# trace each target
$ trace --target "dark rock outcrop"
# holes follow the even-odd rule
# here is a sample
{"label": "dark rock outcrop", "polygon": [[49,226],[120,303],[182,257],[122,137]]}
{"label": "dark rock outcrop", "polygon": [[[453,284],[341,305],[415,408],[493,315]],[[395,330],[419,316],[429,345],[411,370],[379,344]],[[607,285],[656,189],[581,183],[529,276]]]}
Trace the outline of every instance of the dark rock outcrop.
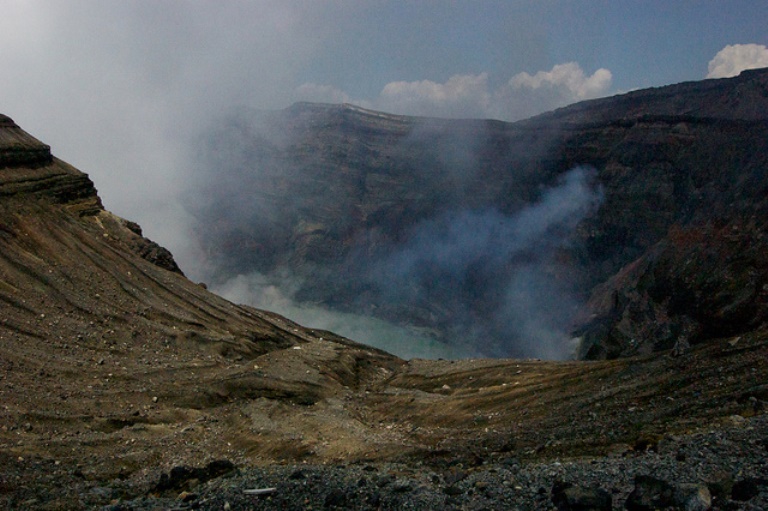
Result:
{"label": "dark rock outcrop", "polygon": [[[704,340],[747,332],[766,322],[766,219],[768,209],[768,70],[751,70],[735,78],[685,83],[581,103],[521,122],[425,119],[384,114],[346,105],[297,104],[283,111],[240,113],[216,129],[204,147],[195,189],[205,189],[205,197],[190,193],[190,207],[197,211],[199,239],[220,272],[211,281],[251,271],[290,275],[299,283],[295,298],[431,329],[437,336],[458,343],[461,338],[486,355],[532,355],[522,346],[544,328],[521,328],[521,321],[511,319],[510,304],[530,302],[535,306],[517,316],[547,315],[537,325],[582,337],[581,357],[610,358],[692,345]],[[599,209],[579,211],[572,225],[557,224],[522,250],[507,249],[514,230],[490,227],[518,222],[577,166],[596,169],[584,186],[602,200]],[[416,253],[426,245],[437,247],[428,258]],[[528,278],[524,295],[510,284]],[[458,252],[463,259],[458,267],[445,264]],[[575,305],[589,300],[589,307],[579,312]]]}
{"label": "dark rock outcrop", "polygon": [[151,240],[143,236],[143,232],[138,224],[134,222],[121,219],[121,223],[136,236],[131,236],[128,245],[133,252],[145,259],[160,267],[176,273],[183,274],[170,251]]}
{"label": "dark rock outcrop", "polygon": [[11,118],[0,114],[0,168],[17,167],[23,166],[32,168],[50,164],[53,159],[50,150],[50,146],[44,144],[19,128]]}

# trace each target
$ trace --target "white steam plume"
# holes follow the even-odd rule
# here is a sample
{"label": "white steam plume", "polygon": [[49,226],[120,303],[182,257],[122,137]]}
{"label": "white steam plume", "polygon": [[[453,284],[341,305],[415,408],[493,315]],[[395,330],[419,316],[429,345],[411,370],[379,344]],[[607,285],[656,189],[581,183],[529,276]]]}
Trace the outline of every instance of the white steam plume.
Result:
{"label": "white steam plume", "polygon": [[[231,300],[278,312],[304,325],[330,330],[394,353],[402,357],[451,358],[478,356],[564,359],[573,355],[569,332],[580,305],[567,264],[560,262],[557,255],[570,247],[577,225],[598,207],[602,197],[601,189],[594,185],[594,169],[578,167],[566,173],[551,187],[543,191],[538,201],[512,214],[493,209],[448,211],[415,224],[405,235],[402,243],[386,247],[372,259],[358,261],[353,250],[346,264],[306,272],[306,279],[331,272],[331,280],[355,279],[361,288],[372,289],[377,297],[374,301],[347,305],[349,310],[379,312],[378,317],[360,313],[341,312],[319,304],[298,300],[305,282],[284,268],[267,275],[258,273],[234,274],[218,268],[210,288]],[[435,323],[412,321],[425,327],[411,328],[393,324],[381,319],[381,315],[401,319],[406,308],[422,318],[432,313]],[[426,324],[440,332],[436,337]]]}
{"label": "white steam plume", "polygon": [[451,332],[452,343],[467,344],[487,356],[519,356],[558,359],[570,357],[569,330],[580,301],[571,290],[568,269],[557,262],[556,254],[570,244],[577,224],[597,208],[602,199],[602,191],[592,185],[593,170],[578,166],[564,175],[556,186],[546,191],[539,201],[512,215],[493,210],[449,212],[437,218],[421,222],[413,228],[406,243],[372,268],[371,278],[385,290],[389,299],[428,307],[432,300],[446,301],[452,313],[447,327]]}

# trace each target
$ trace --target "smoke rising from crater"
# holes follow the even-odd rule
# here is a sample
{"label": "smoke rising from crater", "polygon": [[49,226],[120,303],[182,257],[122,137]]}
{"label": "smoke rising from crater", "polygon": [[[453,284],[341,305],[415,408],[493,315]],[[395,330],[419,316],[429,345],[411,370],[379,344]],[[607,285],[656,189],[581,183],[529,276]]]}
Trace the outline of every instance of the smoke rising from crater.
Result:
{"label": "smoke rising from crater", "polygon": [[[239,115],[229,119],[232,124],[209,142],[195,189],[207,188],[207,197],[199,204],[199,235],[220,252],[209,261],[207,277],[213,289],[229,299],[279,312],[307,326],[331,330],[406,357],[447,358],[474,356],[510,356],[561,359],[571,355],[569,328],[581,302],[567,262],[561,259],[575,241],[575,228],[600,205],[601,189],[594,183],[594,169],[578,167],[539,187],[532,203],[512,198],[518,207],[506,211],[488,204],[471,207],[473,181],[477,181],[486,133],[456,132],[417,125],[393,150],[404,158],[416,155],[415,167],[401,168],[400,178],[386,177],[383,193],[378,185],[396,165],[409,165],[384,156],[382,169],[369,159],[360,178],[338,175],[339,169],[351,165],[321,151],[301,149],[303,142],[278,129],[270,129],[263,116]],[[347,222],[344,211],[362,207],[385,212],[391,199],[395,210],[414,201],[415,211],[373,221],[367,228],[356,222],[330,230],[326,223]],[[363,196],[351,198],[348,186],[364,178],[368,184]],[[397,180],[406,175],[420,183],[421,190]],[[358,232],[344,241],[341,233],[352,227]],[[345,154],[356,150],[341,146],[327,149]],[[424,206],[443,199],[445,206]],[[418,219],[408,227],[406,219],[413,215]],[[516,179],[524,180],[526,173],[519,171]]]}
{"label": "smoke rising from crater", "polygon": [[559,359],[568,357],[569,328],[579,304],[565,265],[557,261],[557,254],[572,241],[575,227],[599,206],[603,194],[590,181],[594,171],[578,166],[562,176],[555,186],[545,191],[537,202],[512,215],[502,213],[494,209],[451,211],[419,223],[411,229],[406,242],[373,265],[367,275],[381,290],[387,301],[412,303],[430,310],[433,303],[450,308],[451,316],[441,321],[453,345],[470,347],[488,356],[517,356]]}

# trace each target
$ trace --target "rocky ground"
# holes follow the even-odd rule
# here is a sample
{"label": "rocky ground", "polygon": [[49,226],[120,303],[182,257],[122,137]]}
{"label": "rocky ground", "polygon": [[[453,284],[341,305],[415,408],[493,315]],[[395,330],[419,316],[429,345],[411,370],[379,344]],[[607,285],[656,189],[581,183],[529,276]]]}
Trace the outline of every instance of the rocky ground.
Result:
{"label": "rocky ground", "polygon": [[[768,504],[768,418],[766,414],[766,337],[756,336],[697,347],[684,355],[587,363],[558,363],[514,360],[414,361],[378,370],[356,384],[338,386],[334,393],[301,402],[286,396],[232,398],[204,407],[149,397],[171,381],[159,379],[161,387],[137,392],[134,398],[149,401],[138,414],[117,415],[110,406],[76,418],[63,403],[58,416],[4,411],[1,439],[0,505],[8,509],[427,509],[555,509],[641,509],[683,509],[765,509]],[[325,340],[273,352],[229,369],[234,380],[261,364],[278,381],[302,382],[308,365],[331,360],[326,350],[334,346]],[[194,370],[187,360],[184,366],[153,373],[170,378]],[[203,374],[203,382],[186,381],[192,393],[216,382]],[[15,396],[34,402],[35,395],[14,384]],[[247,494],[244,490],[275,488],[266,495]],[[119,409],[126,404],[117,392],[112,405]]]}
{"label": "rocky ground", "polygon": [[532,510],[569,509],[684,509],[688,510],[729,509],[759,510],[768,508],[768,417],[734,418],[723,428],[684,435],[667,435],[645,450],[617,452],[602,457],[521,459],[512,454],[494,454],[485,459],[467,459],[463,457],[429,458],[397,463],[293,464],[258,467],[237,466],[221,460],[203,467],[176,467],[159,477],[138,482],[125,480],[91,481],[79,470],[34,459],[6,459],[5,488],[33,473],[36,478],[46,472],[46,480],[17,492],[15,501],[5,501],[9,509],[30,509],[39,505],[110,510],[208,509],[213,510],[304,509],[414,510],[433,509],[480,510],[509,509]]}

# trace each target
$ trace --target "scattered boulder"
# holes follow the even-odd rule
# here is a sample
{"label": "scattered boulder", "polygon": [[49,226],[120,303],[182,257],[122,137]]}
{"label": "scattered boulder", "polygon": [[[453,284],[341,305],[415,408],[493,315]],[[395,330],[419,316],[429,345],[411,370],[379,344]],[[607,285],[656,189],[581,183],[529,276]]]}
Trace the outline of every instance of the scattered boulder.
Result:
{"label": "scattered boulder", "polygon": [[297,469],[289,475],[289,479],[292,480],[301,480],[306,479],[306,474],[301,469]]}
{"label": "scattered boulder", "polygon": [[346,492],[340,489],[332,489],[327,495],[324,502],[324,508],[341,508],[346,509],[348,505],[349,498]]}
{"label": "scattered boulder", "polygon": [[653,511],[661,509],[683,509],[687,511],[708,511],[712,505],[712,499],[709,489],[706,485],[685,483],[681,484],[672,483],[650,476],[642,476],[635,477],[635,486],[628,498],[625,506],[628,511]]}
{"label": "scattered boulder", "polygon": [[380,476],[375,479],[376,485],[381,488],[382,488],[392,483],[396,480],[395,476],[391,474],[385,474]]}
{"label": "scattered boulder", "polygon": [[449,485],[443,490],[446,495],[451,496],[457,496],[462,494],[465,492],[461,488],[455,485]]}
{"label": "scattered boulder", "polygon": [[173,467],[168,475],[164,473],[160,476],[160,480],[154,488],[153,492],[161,493],[173,490],[189,490],[198,485],[236,470],[235,464],[227,460],[217,460],[211,462],[203,468],[192,468],[184,466]]}
{"label": "scattered boulder", "polygon": [[446,484],[450,486],[462,481],[467,478],[468,474],[466,471],[459,469],[453,470],[449,472],[444,476]]}
{"label": "scattered boulder", "polygon": [[408,493],[412,491],[413,487],[410,483],[406,481],[396,483],[392,488],[393,493]]}
{"label": "scattered boulder", "polygon": [[732,486],[731,498],[736,501],[748,501],[755,497],[762,491],[768,491],[768,479],[750,477],[738,481]]}
{"label": "scattered boulder", "polygon": [[586,487],[578,486],[568,482],[556,481],[553,486],[552,493],[552,501],[559,511],[608,511],[612,510],[612,498],[610,493],[598,487]]}
{"label": "scattered boulder", "polygon": [[673,495],[674,491],[671,485],[665,481],[649,476],[644,476],[640,475],[635,478],[635,487],[628,497],[625,506],[628,511],[653,511],[657,509],[662,509],[671,505]]}
{"label": "scattered boulder", "polygon": [[673,504],[687,511],[709,511],[712,507],[712,498],[709,490],[706,485],[698,484],[680,484],[675,486],[675,491],[673,497]]}
{"label": "scattered boulder", "polygon": [[181,501],[185,503],[194,501],[198,499],[198,495],[195,493],[190,492],[186,491],[184,491],[179,494],[177,498]]}
{"label": "scattered boulder", "polygon": [[707,486],[710,492],[713,501],[721,501],[730,498],[734,484],[734,478],[729,472],[718,472],[711,475],[707,482]]}

